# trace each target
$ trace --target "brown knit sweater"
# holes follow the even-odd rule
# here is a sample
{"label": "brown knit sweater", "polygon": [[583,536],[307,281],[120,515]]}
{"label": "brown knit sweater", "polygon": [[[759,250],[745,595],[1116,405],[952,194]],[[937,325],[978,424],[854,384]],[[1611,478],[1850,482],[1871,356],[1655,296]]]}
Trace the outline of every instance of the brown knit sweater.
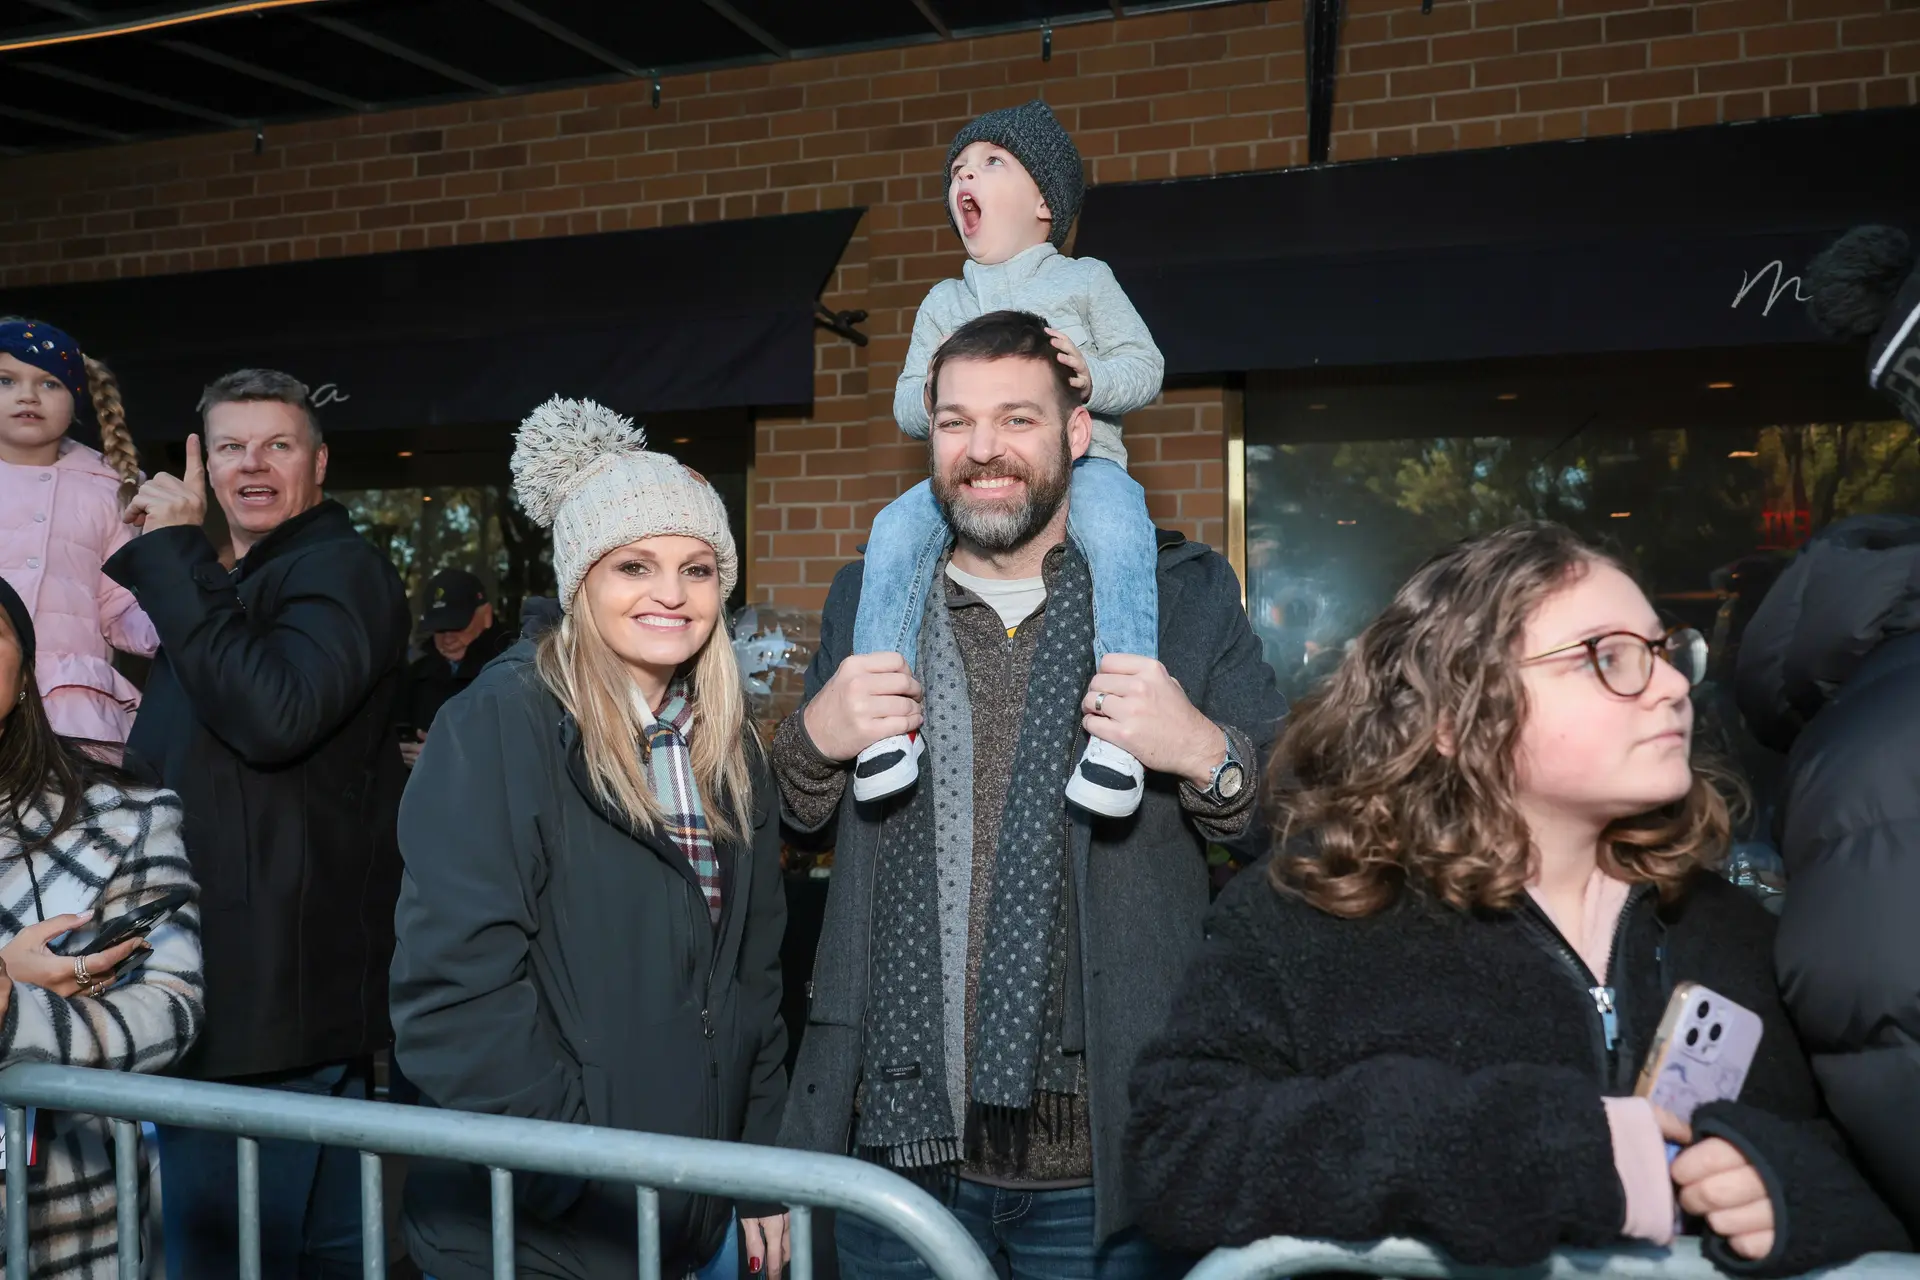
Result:
{"label": "brown knit sweater", "polygon": [[[1002,819],[1023,717],[1032,662],[1044,624],[1045,604],[1009,635],[994,608],[946,575],[943,561],[939,578],[966,674],[974,728],[974,827],[966,986],[967,1045],[970,1063],[976,1036],[978,986]],[[1052,1135],[1035,1125],[1024,1164],[988,1156],[962,1165],[961,1176],[994,1184],[1027,1187],[1090,1184],[1093,1165],[1084,1089],[1074,1100],[1069,1125]],[[772,749],[772,762],[788,808],[798,820],[809,825],[825,820],[840,801],[848,777],[846,765],[823,758],[808,736],[798,711],[781,724]],[[1224,838],[1238,834],[1252,817],[1253,788],[1246,788],[1233,804],[1215,805],[1205,794],[1183,784],[1182,801],[1208,834]],[[1251,744],[1231,729],[1235,753],[1243,760],[1254,759]],[[1055,548],[1042,571],[1050,580],[1064,548]]]}

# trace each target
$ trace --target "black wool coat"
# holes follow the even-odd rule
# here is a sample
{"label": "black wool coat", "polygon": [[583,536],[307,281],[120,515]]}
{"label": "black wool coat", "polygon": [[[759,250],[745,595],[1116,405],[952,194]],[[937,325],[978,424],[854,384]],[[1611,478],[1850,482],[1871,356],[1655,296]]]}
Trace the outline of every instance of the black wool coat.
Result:
{"label": "black wool coat", "polygon": [[405,776],[392,725],[403,690],[409,621],[404,590],[391,564],[354,529],[345,507],[326,500],[260,539],[230,575],[199,528],[166,527],[133,539],[106,563],[105,573],[132,591],[157,628],[161,643],[128,744],[127,763],[145,779],[179,794],[185,810],[184,841],[199,885],[206,980],[206,1018],[198,1041],[179,1067],[180,1073],[215,1080],[294,1070],[370,1055],[389,1044],[385,986],[399,869],[394,824]]}
{"label": "black wool coat", "polygon": [[1678,902],[1662,908],[1650,888],[1637,888],[1622,916],[1610,972],[1618,1017],[1617,1041],[1610,1049],[1586,968],[1532,903],[1507,913],[1464,914],[1410,894],[1375,917],[1341,920],[1272,888],[1263,863],[1231,883],[1210,917],[1210,940],[1188,979],[1166,1032],[1147,1049],[1135,1074],[1129,1169],[1136,1209],[1150,1236],[1192,1252],[1281,1234],[1363,1241],[1397,1235],[1427,1239],[1462,1263],[1522,1267],[1562,1246],[1604,1247],[1617,1241],[1626,1210],[1601,1097],[1628,1093],[1674,985],[1696,980],[1763,1016],[1764,1040],[1739,1101],[1706,1106],[1695,1114],[1696,1135],[1723,1137],[1748,1155],[1767,1183],[1778,1225],[1773,1255],[1749,1264],[1709,1236],[1707,1255],[1727,1272],[1787,1276],[1872,1251],[1906,1249],[1906,1233],[1856,1169],[1825,1117],[1810,1072],[1771,977],[1774,918],[1735,886],[1701,873]]}
{"label": "black wool coat", "polygon": [[[723,912],[716,930],[692,866],[664,832],[639,828],[598,799],[586,770],[578,727],[536,675],[533,642],[521,641],[441,710],[408,786],[399,825],[406,870],[397,912],[392,1001],[398,1063],[431,1103],[452,1109],[765,1145],[776,1136],[787,1087],[779,950],[786,920],[775,793],[763,751],[748,743],[754,778],[751,832],[715,846],[723,880]],[[627,1280],[637,1272],[637,1221],[633,1188],[566,1177],[516,1175],[518,1275],[563,1280]],[[486,1170],[425,1162],[408,1171],[404,1221],[413,1259],[439,1280],[477,1280],[492,1275]],[[683,1274],[713,1255],[734,1205],[669,1190],[659,1196],[665,1275]],[[742,1218],[781,1212],[778,1205],[740,1205]]]}
{"label": "black wool coat", "polygon": [[1920,518],[1873,515],[1830,525],[1780,578],[1755,615],[1742,646],[1737,686],[1742,712],[1759,740],[1788,753],[1780,845],[1789,873],[1775,965],[1788,1008],[1805,1038],[1816,1073],[1837,1120],[1910,1232],[1920,1233],[1920,932],[1914,925],[1920,906]]}

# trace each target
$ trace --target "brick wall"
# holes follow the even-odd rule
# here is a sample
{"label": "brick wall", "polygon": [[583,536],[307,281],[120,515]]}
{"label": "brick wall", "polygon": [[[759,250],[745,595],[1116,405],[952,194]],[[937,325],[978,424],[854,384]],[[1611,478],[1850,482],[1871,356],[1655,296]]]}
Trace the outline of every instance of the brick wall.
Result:
{"label": "brick wall", "polygon": [[[658,110],[641,82],[274,128],[257,156],[250,136],[229,134],[0,162],[0,286],[203,269],[501,239],[638,228],[861,204],[870,208],[827,296],[830,304],[868,309],[869,348],[820,335],[815,405],[807,418],[758,423],[752,581],[757,599],[814,609],[878,505],[923,473],[922,446],[902,440],[891,423],[891,388],[920,297],[962,261],[938,200],[945,141],[972,114],[1042,94],[1074,133],[1096,183],[1265,169],[1304,161],[1305,118],[1300,4],[1287,0],[1059,27],[1050,64],[1031,33],[667,78]],[[1430,16],[1413,0],[1349,0],[1332,150],[1336,161],[1920,102],[1920,0],[1438,0]],[[1231,397],[1221,388],[1178,389],[1129,424],[1131,451],[1157,517],[1193,536],[1224,545],[1223,424]]]}

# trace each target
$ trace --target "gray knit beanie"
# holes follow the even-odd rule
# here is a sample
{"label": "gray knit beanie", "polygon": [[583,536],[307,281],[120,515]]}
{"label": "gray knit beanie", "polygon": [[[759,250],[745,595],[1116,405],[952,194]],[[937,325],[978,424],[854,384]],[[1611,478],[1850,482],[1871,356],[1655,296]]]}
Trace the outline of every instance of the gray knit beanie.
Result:
{"label": "gray knit beanie", "polygon": [[1064,245],[1082,203],[1085,191],[1081,157],[1071,138],[1044,102],[1036,99],[1027,103],[982,114],[960,131],[949,148],[944,174],[943,197],[952,224],[950,195],[953,162],[967,146],[982,140],[1001,147],[1015,157],[1033,178],[1052,215],[1049,239],[1056,249]]}
{"label": "gray knit beanie", "polygon": [[561,607],[569,610],[587,572],[607,552],[649,536],[683,535],[705,541],[716,553],[722,599],[730,595],[738,577],[738,557],[722,499],[704,478],[669,455],[646,449],[644,432],[628,419],[590,400],[568,400],[556,396],[523,420],[510,463],[516,498],[538,525],[553,529],[554,562]]}

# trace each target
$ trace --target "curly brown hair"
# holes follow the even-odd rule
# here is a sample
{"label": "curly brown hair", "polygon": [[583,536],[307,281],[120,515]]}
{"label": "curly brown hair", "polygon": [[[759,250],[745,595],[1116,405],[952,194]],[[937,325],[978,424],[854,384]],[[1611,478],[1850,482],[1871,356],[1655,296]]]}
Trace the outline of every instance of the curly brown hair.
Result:
{"label": "curly brown hair", "polygon": [[[1268,868],[1273,885],[1335,915],[1361,918],[1389,907],[1406,887],[1425,892],[1459,910],[1508,909],[1521,897],[1531,873],[1535,851],[1517,802],[1517,751],[1528,703],[1515,657],[1527,622],[1541,603],[1595,563],[1625,567],[1560,524],[1530,521],[1457,544],[1426,562],[1356,640],[1329,681],[1295,708],[1273,758],[1267,778],[1280,850]],[[1715,863],[1727,847],[1731,820],[1718,769],[1695,762],[1693,787],[1681,801],[1614,824],[1604,833],[1603,861],[1611,873],[1631,882],[1652,883],[1670,900],[1696,868]]]}

